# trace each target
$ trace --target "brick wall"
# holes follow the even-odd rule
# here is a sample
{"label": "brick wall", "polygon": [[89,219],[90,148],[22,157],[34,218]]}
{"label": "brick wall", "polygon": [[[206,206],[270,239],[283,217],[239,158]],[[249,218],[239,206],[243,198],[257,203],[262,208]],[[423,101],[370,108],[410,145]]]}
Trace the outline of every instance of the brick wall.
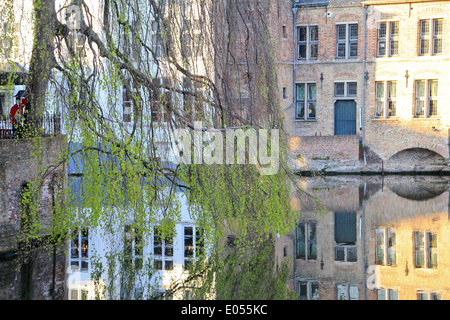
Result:
{"label": "brick wall", "polygon": [[345,136],[309,136],[293,137],[289,139],[288,146],[290,152],[298,157],[301,157],[305,159],[320,160],[332,159],[353,160],[358,160],[359,156],[360,140],[359,136],[351,135],[347,135]]}
{"label": "brick wall", "polygon": [[42,183],[40,188],[39,201],[39,215],[44,226],[49,226],[51,222],[52,202],[52,198],[54,190],[51,186],[51,182],[55,177],[64,185],[67,180],[67,173],[64,164],[58,166],[56,170],[47,172],[44,176],[45,170],[52,165],[57,165],[61,159],[61,151],[68,146],[65,136],[61,136],[42,138],[39,150],[41,152],[37,158],[37,162],[32,155],[36,151],[33,140],[21,139],[10,139],[0,140],[0,253],[14,250],[17,246],[16,241],[16,237],[20,227],[20,196],[24,183],[34,181],[38,178]]}

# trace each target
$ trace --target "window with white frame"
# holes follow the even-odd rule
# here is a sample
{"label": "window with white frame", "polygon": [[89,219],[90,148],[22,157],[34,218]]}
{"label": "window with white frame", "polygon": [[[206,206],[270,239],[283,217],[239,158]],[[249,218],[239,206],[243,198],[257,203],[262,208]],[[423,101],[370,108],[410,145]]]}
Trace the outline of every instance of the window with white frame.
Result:
{"label": "window with white frame", "polygon": [[70,265],[78,267],[82,271],[88,271],[89,263],[89,233],[88,228],[82,228],[80,229],[75,229],[72,234],[70,249]]}
{"label": "window with white frame", "polygon": [[346,262],[357,262],[356,232],[356,212],[334,212],[334,241],[335,261]]}
{"label": "window with white frame", "polygon": [[359,290],[357,285],[355,284],[336,284],[337,298],[337,300],[358,300],[359,296]]}
{"label": "window with white frame", "polygon": [[396,101],[397,81],[376,81],[375,84],[375,110],[374,114],[375,118],[388,118],[396,116]]}
{"label": "window with white frame", "polygon": [[134,262],[135,269],[141,269],[143,265],[143,239],[142,234],[137,227],[132,228],[129,224],[124,227],[124,261],[130,263]]}
{"label": "window with white frame", "polygon": [[396,231],[392,229],[388,228],[375,228],[375,263],[378,265],[396,266],[397,262],[396,241]]}
{"label": "window with white frame", "polygon": [[415,98],[414,117],[418,118],[438,116],[438,80],[415,80]]}
{"label": "window with white frame", "polygon": [[336,29],[336,57],[339,58],[348,59],[353,58],[357,58],[358,54],[358,24],[354,23],[350,23],[348,24],[337,24]]}
{"label": "window with white frame", "polygon": [[317,260],[317,245],[316,222],[301,222],[297,225],[296,232],[296,236],[297,250],[296,255],[297,259],[313,260]]}
{"label": "window with white frame", "polygon": [[154,227],[153,242],[154,264],[154,268],[158,270],[173,270],[173,256],[174,252],[173,247],[173,235],[166,235],[164,238],[161,233],[159,227]]}
{"label": "window with white frame", "polygon": [[295,120],[316,120],[316,83],[298,83],[296,86],[296,105]]}
{"label": "window with white frame", "polygon": [[195,226],[184,226],[184,266],[187,270],[192,264],[194,260],[204,255],[204,242],[203,229]]}
{"label": "window with white frame", "polygon": [[308,26],[297,26],[298,50],[298,59],[302,60],[317,59],[318,57],[318,25],[311,25],[313,26],[308,25]]}
{"label": "window with white frame", "polygon": [[317,280],[301,279],[298,283],[297,291],[298,293],[298,299],[301,300],[319,300],[319,283]]}
{"label": "window with white frame", "polygon": [[443,19],[442,18],[438,19],[428,19],[419,21],[419,55],[437,55],[442,53],[443,45],[442,39],[443,31]]}
{"label": "window with white frame", "polygon": [[334,85],[334,95],[336,98],[340,98],[353,97],[357,96],[357,82],[351,81],[345,81],[341,82],[335,82]]}
{"label": "window with white frame", "polygon": [[377,57],[390,57],[398,55],[399,49],[399,21],[390,21],[388,22],[381,22],[378,24],[377,41]]}

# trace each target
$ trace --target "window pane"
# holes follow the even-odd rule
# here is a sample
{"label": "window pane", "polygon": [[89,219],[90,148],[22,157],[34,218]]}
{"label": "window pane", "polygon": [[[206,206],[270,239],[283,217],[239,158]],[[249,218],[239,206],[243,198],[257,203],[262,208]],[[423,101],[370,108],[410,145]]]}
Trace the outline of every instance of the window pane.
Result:
{"label": "window pane", "polygon": [[345,43],[340,43],[338,44],[337,53],[337,57],[339,57],[344,58],[346,55],[346,48]]}
{"label": "window pane", "polygon": [[353,25],[349,25],[350,30],[349,31],[350,36],[350,40],[357,40],[358,38],[358,25],[356,24],[351,24]]}
{"label": "window pane", "polygon": [[305,105],[304,101],[298,101],[296,105],[296,119],[304,119],[305,115]]}
{"label": "window pane", "polygon": [[416,81],[416,98],[424,98],[425,96],[425,81],[423,80],[418,80],[420,81]]}
{"label": "window pane", "polygon": [[438,81],[436,80],[430,80],[429,82],[429,86],[430,90],[429,93],[430,97],[436,97],[438,94]]}
{"label": "window pane", "polygon": [[305,100],[305,84],[297,84],[297,100]]}
{"label": "window pane", "polygon": [[347,290],[347,286],[343,285],[337,285],[337,300],[346,300],[348,299]]}
{"label": "window pane", "polygon": [[351,43],[350,44],[350,50],[349,48],[350,54],[349,52],[350,57],[356,57],[358,54],[358,44],[357,42],[353,42]]}
{"label": "window pane", "polygon": [[442,53],[442,39],[440,38],[435,38],[433,41],[433,54],[438,54]]}
{"label": "window pane", "polygon": [[358,287],[355,285],[350,285],[349,289],[350,299],[351,300],[358,300],[359,293],[358,291]]}
{"label": "window pane", "polygon": [[298,41],[307,41],[307,27],[305,26],[302,26],[298,27]]}
{"label": "window pane", "polygon": [[301,59],[306,59],[307,53],[307,47],[306,43],[302,43],[298,45],[298,58]]}
{"label": "window pane", "polygon": [[378,41],[377,55],[380,56],[384,56],[386,53],[386,42],[385,40],[382,40]]}
{"label": "window pane", "polygon": [[384,230],[382,229],[376,229],[375,232],[375,263],[379,265],[383,265],[384,263]]}
{"label": "window pane", "polygon": [[386,28],[387,30],[386,22],[381,22],[380,24],[379,22],[378,29],[378,39],[382,39],[386,38]]}
{"label": "window pane", "polygon": [[335,83],[335,96],[344,96],[345,92],[345,83]]}
{"label": "window pane", "polygon": [[335,247],[335,261],[345,261],[345,248],[343,247]]}
{"label": "window pane", "polygon": [[312,282],[311,285],[311,299],[314,300],[319,300],[319,283],[317,282]]}
{"label": "window pane", "polygon": [[390,56],[398,55],[398,48],[399,50],[398,43],[399,43],[398,40],[391,40],[390,43]]}
{"label": "window pane", "polygon": [[395,98],[396,96],[396,82],[394,81],[389,81],[387,82],[388,90],[388,97],[391,98]]}
{"label": "window pane", "polygon": [[377,299],[380,300],[386,300],[386,294],[385,289],[379,288],[381,289],[377,289]]}
{"label": "window pane", "polygon": [[391,289],[389,289],[389,300],[398,300],[398,291]]}
{"label": "window pane", "polygon": [[299,282],[299,288],[298,286],[299,292],[299,300],[307,300],[307,282]]}
{"label": "window pane", "polygon": [[297,258],[299,259],[303,259],[306,257],[305,252],[306,251],[305,244],[305,225],[304,223],[300,223],[297,227]]}
{"label": "window pane", "polygon": [[346,25],[337,25],[337,39],[340,40],[345,40],[346,38]]}
{"label": "window pane", "polygon": [[433,19],[434,27],[434,35],[442,35],[443,27],[443,19],[435,19],[434,21]]}
{"label": "window pane", "polygon": [[347,262],[357,262],[357,251],[356,247],[347,247]]}
{"label": "window pane", "polygon": [[390,35],[391,37],[395,37],[399,36],[399,22],[397,21],[393,22],[390,22]]}
{"label": "window pane", "polygon": [[316,85],[314,84],[308,84],[308,100],[316,100]]}
{"label": "window pane", "polygon": [[356,96],[357,94],[357,83],[355,82],[349,82],[347,85],[347,95],[350,96]]}
{"label": "window pane", "polygon": [[310,58],[317,58],[318,56],[318,44],[316,43],[314,43],[310,45]]}
{"label": "window pane", "polygon": [[429,29],[430,27],[429,20],[423,20],[421,21],[420,22],[420,35],[423,36],[428,36],[430,31]]}
{"label": "window pane", "polygon": [[318,26],[311,26],[310,29],[310,41],[318,41]]}
{"label": "window pane", "polygon": [[388,108],[388,117],[395,117],[396,115],[396,101],[389,101]]}

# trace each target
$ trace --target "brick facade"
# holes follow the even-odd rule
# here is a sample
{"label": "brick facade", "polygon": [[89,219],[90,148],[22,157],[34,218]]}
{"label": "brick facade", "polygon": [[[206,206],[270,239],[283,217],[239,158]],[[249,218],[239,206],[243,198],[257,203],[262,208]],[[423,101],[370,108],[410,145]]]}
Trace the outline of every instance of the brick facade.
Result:
{"label": "brick facade", "polygon": [[[448,68],[450,49],[449,24],[450,4],[445,1],[409,2],[385,5],[382,1],[303,1],[317,4],[310,6],[297,6],[294,23],[293,1],[278,1],[272,5],[272,30],[276,54],[281,107],[284,111],[286,129],[291,137],[334,136],[336,124],[335,111],[337,102],[341,100],[355,101],[356,109],[356,129],[355,136],[362,140],[367,154],[371,153],[378,165],[405,150],[411,150],[410,163],[414,161],[415,150],[428,149],[446,161],[449,156],[448,141],[449,109],[446,103],[450,85],[448,77],[444,71]],[[437,114],[430,117],[415,117],[415,80],[438,80]],[[442,33],[442,54],[418,55],[419,45],[420,21],[428,19],[432,23],[433,19],[443,18]],[[375,116],[375,82],[396,81],[396,115],[388,118]],[[316,110],[315,119],[296,119],[295,85],[309,82],[316,85]],[[391,57],[377,57],[377,41],[379,22],[398,21],[398,53]],[[358,24],[357,56],[345,59],[337,58],[337,24]],[[300,26],[318,26],[318,48],[317,57],[310,56],[305,59],[299,59],[298,46],[298,30]],[[335,82],[356,82],[356,96],[335,97]],[[319,144],[307,154],[311,157],[328,152]],[[338,149],[347,148],[336,139],[336,150],[330,150],[328,157],[332,160]],[[364,168],[361,157],[353,162],[359,166],[358,170],[370,170],[374,168]],[[400,163],[393,164],[393,170],[405,170]],[[363,21],[366,9],[367,19]],[[444,162],[440,169],[447,167]]]}

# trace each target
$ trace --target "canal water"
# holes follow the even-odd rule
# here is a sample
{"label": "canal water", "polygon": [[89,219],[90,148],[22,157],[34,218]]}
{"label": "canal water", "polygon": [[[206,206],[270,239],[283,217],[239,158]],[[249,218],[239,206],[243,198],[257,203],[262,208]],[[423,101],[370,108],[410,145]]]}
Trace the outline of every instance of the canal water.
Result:
{"label": "canal water", "polygon": [[[279,234],[275,241],[274,254],[269,257],[275,265],[288,268],[283,279],[292,299],[309,300],[448,300],[450,296],[450,244],[449,177],[388,175],[384,176],[359,176],[344,175],[298,178],[291,194],[291,205],[299,214],[297,226],[285,234]],[[0,299],[63,299],[76,300],[100,298],[111,299],[143,299],[147,298],[190,299],[193,293],[185,289],[174,295],[164,295],[175,282],[188,277],[186,271],[195,261],[195,257],[206,250],[201,239],[202,231],[189,221],[178,223],[174,238],[162,238],[155,232],[150,235],[150,248],[140,246],[142,239],[130,236],[130,230],[124,230],[124,236],[116,238],[106,236],[104,231],[81,228],[74,232],[70,243],[33,250],[25,256],[5,255],[0,258]],[[119,275],[112,271],[114,263],[133,267]],[[122,252],[123,256],[117,261],[111,258],[111,252]],[[154,268],[151,272],[143,267],[150,259]]]}

